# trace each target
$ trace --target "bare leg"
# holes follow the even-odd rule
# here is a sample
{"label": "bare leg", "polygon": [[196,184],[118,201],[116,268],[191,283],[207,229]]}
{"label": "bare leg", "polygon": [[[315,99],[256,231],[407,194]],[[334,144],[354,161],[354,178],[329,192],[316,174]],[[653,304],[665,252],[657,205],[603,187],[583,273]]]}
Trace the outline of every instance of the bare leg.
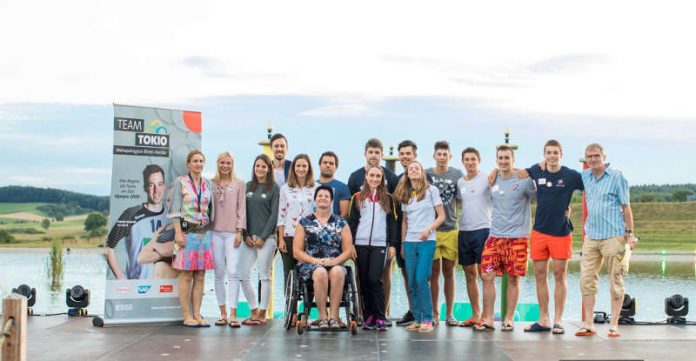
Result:
{"label": "bare leg", "polygon": [[566,284],[568,260],[554,260],[553,262],[555,283],[554,298],[554,305],[555,311],[554,320],[554,324],[559,324],[562,322],[567,292],[567,284]]}
{"label": "bare leg", "polygon": [[324,318],[327,313],[327,307],[326,305],[328,289],[328,275],[326,269],[322,267],[318,267],[313,273],[312,275],[315,301],[319,312],[320,318]]}
{"label": "bare leg", "polygon": [[507,302],[507,311],[504,320],[509,323],[513,322],[515,310],[518,302],[520,292],[519,287],[519,276],[512,276],[508,275],[508,288],[507,293],[508,297]]}
{"label": "bare leg", "polygon": [[467,293],[469,298],[472,309],[472,316],[475,321],[481,318],[481,310],[479,302],[479,295],[478,276],[479,264],[471,264],[473,265],[462,266],[465,272],[466,280]]}
{"label": "bare leg", "polygon": [[483,320],[485,324],[493,326],[494,307],[496,295],[495,282],[495,278],[496,276],[494,272],[482,274],[483,296]]}
{"label": "bare leg", "polygon": [[201,324],[205,323],[205,322],[200,313],[202,302],[204,285],[205,281],[205,271],[204,270],[200,271],[194,271],[193,273],[192,300],[192,309],[194,318]]}
{"label": "bare leg", "polygon": [[330,310],[330,318],[337,319],[339,318],[340,304],[342,297],[343,293],[343,289],[345,281],[345,272],[343,267],[332,267],[329,273],[329,277],[331,285],[330,303],[332,306]]}
{"label": "bare leg", "polygon": [[536,283],[536,290],[540,314],[539,319],[539,324],[545,327],[549,327],[549,300],[548,267],[548,260],[536,260],[534,264]]}
{"label": "bare leg", "polygon": [[433,261],[432,266],[430,282],[431,293],[433,312],[433,320],[439,320],[439,278],[441,267],[440,265],[441,259],[436,259],[438,260]]}
{"label": "bare leg", "polygon": [[227,315],[226,306],[227,305],[223,304],[219,306],[220,312],[220,318],[223,320],[227,320]]}
{"label": "bare leg", "polygon": [[448,260],[443,258],[442,261],[442,270],[444,278],[444,291],[446,303],[446,315],[449,319],[449,317],[453,316],[453,308],[455,292],[455,281],[454,277],[455,261]]}
{"label": "bare leg", "polygon": [[594,330],[594,315],[595,295],[582,295],[582,300],[584,311],[584,315],[583,327],[588,328],[586,329]]}
{"label": "bare leg", "polygon": [[183,271],[180,273],[179,284],[179,299],[183,316],[183,320],[185,324],[196,323],[191,313],[191,287],[193,279],[193,271]]}

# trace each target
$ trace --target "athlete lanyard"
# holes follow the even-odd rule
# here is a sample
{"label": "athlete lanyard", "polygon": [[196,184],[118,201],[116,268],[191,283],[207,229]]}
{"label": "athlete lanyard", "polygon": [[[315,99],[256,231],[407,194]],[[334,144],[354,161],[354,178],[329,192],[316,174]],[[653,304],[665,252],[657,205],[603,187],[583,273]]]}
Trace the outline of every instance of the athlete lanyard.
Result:
{"label": "athlete lanyard", "polygon": [[200,188],[196,188],[196,187],[195,183],[189,172],[188,176],[192,184],[197,196],[197,207],[198,213],[201,213],[201,204],[202,188],[203,184],[202,177],[201,179],[201,183]]}

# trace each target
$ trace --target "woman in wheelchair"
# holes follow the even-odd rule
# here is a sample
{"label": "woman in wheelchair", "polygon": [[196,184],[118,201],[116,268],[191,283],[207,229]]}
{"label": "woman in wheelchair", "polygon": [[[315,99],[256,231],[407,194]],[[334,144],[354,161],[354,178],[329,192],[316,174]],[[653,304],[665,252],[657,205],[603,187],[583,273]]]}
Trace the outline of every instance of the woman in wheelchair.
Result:
{"label": "woman in wheelchair", "polygon": [[335,306],[331,307],[329,319],[324,318],[327,313],[327,296],[331,305],[339,305],[342,300],[346,271],[342,264],[350,258],[352,251],[352,236],[345,220],[332,214],[333,191],[331,187],[322,185],[317,188],[314,195],[314,200],[316,204],[316,212],[306,217],[302,218],[296,228],[293,243],[293,255],[298,262],[299,276],[305,282],[311,279],[313,283],[314,294],[319,314],[322,318],[319,324],[319,328],[340,328],[339,321],[339,313],[340,307]]}
{"label": "woman in wheelchair", "polygon": [[364,329],[384,331],[387,329],[385,311],[385,291],[382,278],[386,260],[395,257],[398,239],[396,219],[395,203],[387,189],[384,176],[384,170],[378,166],[368,166],[364,183],[360,191],[352,197],[348,222],[355,241],[357,269],[361,286],[361,298],[363,302],[363,313],[367,318],[363,324]]}

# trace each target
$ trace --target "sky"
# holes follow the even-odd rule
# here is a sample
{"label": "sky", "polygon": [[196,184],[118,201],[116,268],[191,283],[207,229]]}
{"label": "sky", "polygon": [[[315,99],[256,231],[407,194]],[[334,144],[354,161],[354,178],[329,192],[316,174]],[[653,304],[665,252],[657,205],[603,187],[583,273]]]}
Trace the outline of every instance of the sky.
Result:
{"label": "sky", "polygon": [[[494,147],[503,141],[503,131],[510,129],[512,142],[518,144],[517,165],[527,166],[541,159],[543,142],[554,137],[564,145],[564,164],[578,169],[585,144],[602,142],[612,166],[623,171],[631,184],[696,183],[696,161],[692,160],[696,141],[696,104],[693,100],[696,81],[696,49],[691,45],[696,28],[692,18],[696,5],[688,1],[585,1],[581,2],[529,1],[520,2],[414,1],[295,1],[291,2],[77,1],[64,2],[0,0],[0,153],[0,185],[13,184],[60,188],[102,195],[109,194],[113,138],[113,103],[195,110],[203,113],[203,149],[211,160],[225,149],[235,154],[238,174],[247,181],[268,122],[290,139],[290,154],[308,153],[314,161],[323,150],[335,150],[341,158],[337,178],[346,180],[350,172],[364,164],[363,146],[368,137],[379,137],[387,146],[409,138],[419,144],[419,160],[431,167],[433,142],[448,139],[454,152],[451,165],[460,167],[459,152],[469,145],[482,151],[482,170],[494,168]],[[209,162],[206,172],[212,175],[214,162]]]}

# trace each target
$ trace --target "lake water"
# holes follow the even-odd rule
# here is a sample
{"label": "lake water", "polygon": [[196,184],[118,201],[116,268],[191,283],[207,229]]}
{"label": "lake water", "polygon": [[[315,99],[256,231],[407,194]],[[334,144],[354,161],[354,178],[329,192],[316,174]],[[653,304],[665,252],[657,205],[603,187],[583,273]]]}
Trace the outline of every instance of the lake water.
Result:
{"label": "lake water", "polygon": [[[65,268],[61,291],[51,291],[47,270],[48,252],[43,250],[21,251],[6,251],[0,251],[0,296],[5,297],[16,287],[24,283],[37,289],[37,300],[33,311],[38,314],[66,312],[67,308],[65,304],[65,289],[79,284],[91,291],[91,304],[88,309],[93,314],[103,314],[105,276],[106,268],[104,256],[93,251],[76,250],[64,256]],[[631,262],[630,274],[626,278],[626,291],[637,300],[637,312],[635,319],[641,321],[659,321],[665,319],[664,308],[664,299],[676,293],[696,300],[696,255],[678,256],[657,255],[640,257]],[[579,320],[581,316],[581,300],[579,288],[579,264],[576,257],[569,267],[568,284],[568,297],[565,314],[566,320]],[[401,276],[397,270],[393,275],[391,316],[398,316],[405,312],[407,307]],[[213,272],[207,272],[205,293],[202,312],[204,316],[213,318],[219,314],[213,289]],[[536,295],[534,278],[532,274],[522,279],[520,303],[536,303]],[[282,310],[283,301],[282,282],[282,265],[279,256],[275,262],[276,276],[274,298],[276,313]],[[609,311],[609,300],[607,278],[603,273],[600,277],[600,292],[597,297],[596,310]],[[468,303],[463,272],[459,267],[456,273],[456,302]],[[551,292],[553,292],[553,280],[550,278]],[[444,296],[440,295],[440,302],[444,302]]]}

